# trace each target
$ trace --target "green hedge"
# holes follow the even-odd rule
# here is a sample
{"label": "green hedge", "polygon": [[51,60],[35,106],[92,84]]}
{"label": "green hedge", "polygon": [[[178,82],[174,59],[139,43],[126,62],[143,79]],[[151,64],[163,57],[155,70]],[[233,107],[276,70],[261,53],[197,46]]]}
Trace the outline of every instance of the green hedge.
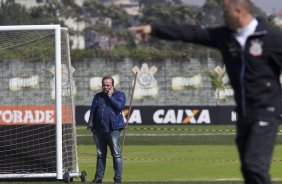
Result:
{"label": "green hedge", "polygon": [[143,59],[150,60],[164,60],[169,58],[176,60],[180,60],[192,58],[204,58],[211,57],[216,59],[220,59],[221,57],[219,52],[215,50],[210,49],[203,47],[198,48],[190,47],[184,48],[181,50],[173,50],[169,48],[162,48],[158,49],[154,47],[136,46],[138,47],[117,47],[110,51],[106,50],[102,50],[98,48],[94,48],[81,50],[76,49],[71,51],[71,59],[74,61],[81,61],[85,58],[114,58],[112,59],[121,58],[131,58],[145,60]]}

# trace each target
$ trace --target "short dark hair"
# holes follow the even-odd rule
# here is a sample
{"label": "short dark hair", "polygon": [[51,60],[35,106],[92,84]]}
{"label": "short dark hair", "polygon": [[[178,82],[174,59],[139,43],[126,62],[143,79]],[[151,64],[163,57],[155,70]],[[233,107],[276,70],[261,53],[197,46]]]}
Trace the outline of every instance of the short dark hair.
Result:
{"label": "short dark hair", "polygon": [[106,76],[102,78],[102,86],[104,81],[104,80],[109,79],[113,80],[112,81],[112,86],[114,86],[114,79],[113,78],[109,76]]}
{"label": "short dark hair", "polygon": [[229,2],[233,4],[233,8],[234,7],[238,6],[244,9],[245,11],[250,12],[251,12],[251,1],[249,0],[230,0]]}

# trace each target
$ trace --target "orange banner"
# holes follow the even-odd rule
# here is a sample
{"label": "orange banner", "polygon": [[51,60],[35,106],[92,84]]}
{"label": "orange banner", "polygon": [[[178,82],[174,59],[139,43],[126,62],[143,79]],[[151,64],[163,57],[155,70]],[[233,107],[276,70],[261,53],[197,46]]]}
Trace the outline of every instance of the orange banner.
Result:
{"label": "orange banner", "polygon": [[[55,106],[0,106],[0,125],[36,125],[43,124],[41,125],[55,124],[56,122],[56,117]],[[62,107],[62,124],[71,124],[73,119],[73,115],[71,106],[67,105]]]}

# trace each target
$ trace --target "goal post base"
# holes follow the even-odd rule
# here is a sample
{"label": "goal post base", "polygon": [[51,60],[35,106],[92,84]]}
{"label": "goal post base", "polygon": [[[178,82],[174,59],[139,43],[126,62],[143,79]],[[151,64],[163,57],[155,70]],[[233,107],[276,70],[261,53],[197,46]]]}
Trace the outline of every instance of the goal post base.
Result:
{"label": "goal post base", "polygon": [[[28,179],[37,178],[52,178],[56,179],[57,178],[57,174],[55,173],[34,173],[30,174],[0,174],[0,179],[17,179],[24,178]],[[69,174],[71,178],[74,177],[80,177],[80,173],[69,173]]]}

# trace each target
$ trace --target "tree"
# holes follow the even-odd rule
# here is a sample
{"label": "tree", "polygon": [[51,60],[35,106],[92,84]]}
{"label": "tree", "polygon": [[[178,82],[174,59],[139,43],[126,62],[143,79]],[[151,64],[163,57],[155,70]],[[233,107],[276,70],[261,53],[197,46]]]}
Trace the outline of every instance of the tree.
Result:
{"label": "tree", "polygon": [[1,1],[0,14],[0,25],[20,25],[49,24],[53,23],[54,24],[60,23],[63,24],[63,23],[59,21],[55,12],[56,12],[58,6],[53,4],[48,4],[44,6],[35,7],[28,10],[27,11],[26,7],[16,3],[15,2],[14,0],[10,0],[9,1],[5,1],[5,2]]}
{"label": "tree", "polygon": [[31,16],[29,14],[26,8],[25,7],[18,4],[16,4],[14,0],[10,0],[5,2],[1,1],[0,14],[0,25],[12,25],[27,24],[31,24],[32,22]]}
{"label": "tree", "polygon": [[96,0],[86,0],[83,5],[84,14],[90,18],[109,18],[112,20],[112,24],[114,29],[117,27],[126,27],[130,25],[130,21],[129,17],[124,9],[120,7],[113,5],[108,6],[104,6],[103,4]]}

